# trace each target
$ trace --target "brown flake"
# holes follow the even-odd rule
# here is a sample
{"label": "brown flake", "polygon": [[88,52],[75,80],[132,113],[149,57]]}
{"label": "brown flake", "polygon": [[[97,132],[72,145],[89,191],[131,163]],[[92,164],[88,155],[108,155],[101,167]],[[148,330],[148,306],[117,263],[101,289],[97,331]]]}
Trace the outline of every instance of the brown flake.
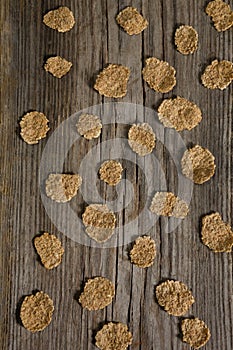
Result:
{"label": "brown flake", "polygon": [[120,181],[122,176],[122,173],[123,169],[121,163],[118,162],[114,160],[108,160],[110,161],[105,161],[101,166],[99,170],[100,178],[100,179],[104,181],[108,184],[112,186],[113,186],[117,185]]}
{"label": "brown flake", "polygon": [[43,20],[44,24],[53,29],[58,31],[59,32],[65,32],[70,31],[73,27],[75,23],[75,20],[72,11],[67,7],[59,7],[58,9],[52,10],[45,14]]}
{"label": "brown flake", "polygon": [[129,35],[140,34],[143,30],[147,28],[148,24],[148,21],[138,12],[136,8],[131,7],[127,7],[119,13],[116,18],[117,22]]}
{"label": "brown flake", "polygon": [[191,292],[185,284],[179,281],[168,280],[163,282],[156,287],[156,297],[160,306],[164,307],[165,311],[172,315],[177,316],[181,316],[185,314],[189,309],[194,302],[195,301],[193,297]]}
{"label": "brown flake", "polygon": [[52,319],[52,315],[54,310],[53,302],[46,293],[40,291],[34,295],[26,296],[21,306],[20,313],[20,317],[24,327],[28,330],[34,333],[40,331],[44,330],[50,323]]}
{"label": "brown flake", "polygon": [[144,268],[151,266],[153,264],[156,254],[156,248],[155,241],[151,238],[148,236],[145,236],[137,238],[132,249],[130,253],[131,262],[139,267]]}
{"label": "brown flake", "polygon": [[87,309],[90,311],[95,310],[99,310],[104,308],[110,304],[115,294],[115,289],[113,283],[109,280],[103,277],[95,277],[97,278],[89,279],[88,281],[85,285],[84,290],[80,296],[79,301],[81,303],[82,307]]}
{"label": "brown flake", "polygon": [[151,88],[158,92],[165,93],[166,93],[172,90],[176,84],[176,80],[175,75],[176,73],[175,69],[166,62],[158,59],[154,57],[146,59],[146,64],[142,71],[143,77],[150,87]]}
{"label": "brown flake", "polygon": [[215,159],[212,153],[206,148],[197,145],[187,150],[186,150],[183,156],[181,161],[182,171],[185,176],[190,179],[197,184],[201,184],[207,181],[214,175],[216,166],[214,162]]}
{"label": "brown flake", "polygon": [[202,220],[202,229],[201,233],[202,237],[202,242],[212,250],[215,252],[231,252],[233,244],[233,232],[229,224],[223,221],[220,214],[218,212],[205,216]]}
{"label": "brown flake", "polygon": [[150,210],[152,212],[156,214],[156,215],[167,216],[171,217],[172,216],[176,218],[182,218],[182,219],[186,217],[189,211],[189,209],[187,203],[181,199],[170,192],[157,192],[153,198],[151,203]]}
{"label": "brown flake", "polygon": [[132,336],[131,332],[128,331],[128,329],[127,325],[120,323],[113,323],[111,322],[103,326],[101,330],[97,332],[96,337],[96,346],[101,350],[125,350],[129,347],[128,346],[132,344]]}
{"label": "brown flake", "polygon": [[94,138],[98,138],[99,137],[101,133],[102,125],[100,118],[98,116],[89,114],[84,114],[80,115],[77,125],[76,125],[78,133],[83,136],[87,139],[90,140]]}
{"label": "brown flake", "polygon": [[175,44],[177,47],[177,49],[181,54],[186,55],[194,53],[197,50],[198,46],[198,34],[196,30],[191,26],[186,25],[182,25],[176,30],[175,35]]}
{"label": "brown flake", "polygon": [[181,328],[183,337],[183,341],[187,343],[192,347],[195,349],[198,349],[203,346],[207,343],[211,336],[210,331],[206,324],[201,320],[197,318],[193,318],[195,319],[184,319],[181,324]]}
{"label": "brown flake", "polygon": [[107,97],[120,98],[125,96],[127,92],[127,85],[130,73],[130,70],[126,67],[122,65],[113,64],[109,64],[97,77],[94,87],[99,93],[101,95],[103,95]]}
{"label": "brown flake", "polygon": [[84,224],[86,228],[86,233],[93,239],[99,243],[102,243],[106,241],[111,237],[114,232],[116,222],[116,218],[113,212],[108,209],[107,205],[95,204],[91,204],[86,208],[84,214],[83,212],[82,219]]}
{"label": "brown flake", "polygon": [[59,239],[53,235],[48,233],[44,233],[44,234],[34,239],[34,244],[38,254],[40,257],[42,264],[48,269],[52,269],[56,267],[61,263],[63,254],[64,254],[64,250]]}
{"label": "brown flake", "polygon": [[55,56],[57,57],[52,57],[48,58],[44,66],[44,68],[47,72],[51,73],[54,77],[59,78],[60,78],[67,74],[70,70],[72,66],[72,63],[63,58],[59,56]]}
{"label": "brown flake", "polygon": [[159,119],[165,127],[173,128],[178,131],[186,130],[191,130],[199,124],[202,119],[202,113],[199,107],[192,102],[184,98],[178,96],[177,98],[171,99],[165,99],[160,105],[158,109],[158,115]]}
{"label": "brown flake", "polygon": [[156,138],[152,128],[149,124],[145,123],[141,123],[143,124],[133,124],[129,130],[128,135],[128,141],[129,145],[132,149],[135,152],[141,156],[144,156],[152,152],[155,146],[156,142]]}
{"label": "brown flake", "polygon": [[59,174],[50,174],[47,180],[46,181],[46,193],[48,197],[49,197],[53,200],[59,203],[64,203],[70,201],[76,194],[82,183],[82,179],[80,175],[76,174],[75,175]]}
{"label": "brown flake", "polygon": [[207,15],[211,16],[214,23],[215,28],[220,32],[225,31],[233,26],[233,12],[231,9],[230,5],[221,0],[215,0],[210,2],[209,2],[206,8],[206,11]]}
{"label": "brown flake", "polygon": [[229,85],[230,85],[233,80],[233,63],[229,61],[225,60],[220,61],[216,60],[213,60],[211,64],[207,66],[202,76],[201,75],[202,84],[209,89],[217,89],[224,90]]}
{"label": "brown flake", "polygon": [[37,111],[33,111],[26,114],[25,114],[20,122],[21,131],[20,134],[24,141],[29,144],[37,144],[39,140],[46,137],[46,135],[50,128],[47,125],[49,121],[43,113]]}

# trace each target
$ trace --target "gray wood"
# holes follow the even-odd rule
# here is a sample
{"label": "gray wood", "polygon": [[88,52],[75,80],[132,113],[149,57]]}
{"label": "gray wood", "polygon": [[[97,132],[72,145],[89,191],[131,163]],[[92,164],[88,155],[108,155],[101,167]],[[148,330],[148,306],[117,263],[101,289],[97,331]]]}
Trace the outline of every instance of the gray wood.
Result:
{"label": "gray wood", "polygon": [[[127,322],[134,338],[131,349],[137,350],[164,349],[189,349],[180,339],[179,318],[170,316],[159,307],[154,297],[154,288],[163,279],[170,278],[184,281],[192,290],[196,300],[188,315],[202,318],[209,326],[212,334],[211,341],[202,349],[229,350],[233,349],[232,264],[232,254],[214,254],[200,242],[200,217],[211,211],[220,211],[226,221],[232,222],[232,85],[223,91],[209,91],[200,84],[200,75],[206,65],[214,58],[232,60],[232,29],[220,34],[216,31],[204,11],[207,1],[179,0],[156,1],[152,0],[118,1],[25,1],[6,1],[1,6],[2,40],[1,45],[2,86],[1,93],[1,165],[0,191],[1,201],[1,263],[0,270],[2,280],[1,295],[1,348],[13,350],[25,349],[94,349],[94,333],[107,321]],[[54,226],[44,209],[40,194],[38,169],[47,140],[42,140],[38,145],[30,146],[23,142],[19,135],[18,122],[24,113],[30,110],[41,110],[49,117],[51,132],[72,114],[90,106],[114,100],[101,97],[93,88],[94,76],[109,63],[121,63],[132,69],[127,96],[119,101],[142,104],[150,108],[156,108],[164,97],[178,95],[189,98],[198,104],[203,112],[203,119],[200,125],[190,132],[182,132],[181,135],[186,145],[198,143],[209,148],[215,154],[217,167],[215,177],[202,186],[194,186],[189,216],[171,233],[165,232],[166,219],[161,218],[148,233],[156,239],[157,255],[153,268],[142,270],[130,264],[128,257],[129,244],[115,248],[101,249],[82,245],[68,238]],[[32,334],[21,326],[18,317],[18,308],[23,297],[35,290],[43,290],[53,298],[56,310],[51,325],[41,333]],[[78,304],[77,299],[85,279],[98,275],[109,277],[116,285],[116,295],[112,304],[102,311],[88,312]],[[155,93],[142,80],[141,71],[145,59],[151,55],[166,60],[177,69],[177,84],[172,92],[164,95]],[[53,271],[46,271],[39,261],[32,244],[34,236],[43,231],[51,232],[60,237],[65,248],[63,263]],[[141,11],[149,21],[149,28],[141,35],[130,37],[119,28],[115,21],[116,13],[127,5],[133,5]],[[135,198],[118,216],[118,222],[122,224],[127,216],[137,217],[144,202],[145,179],[136,166],[137,156],[134,163],[128,164],[126,178],[133,183]],[[76,25],[70,32],[62,34],[43,26],[42,17],[45,12],[60,5],[70,6],[75,15]],[[193,25],[199,33],[199,50],[193,55],[186,57],[176,52],[173,42],[174,29],[181,24]],[[164,170],[169,190],[177,191],[177,169],[164,146],[171,135],[166,129],[163,138],[157,145],[155,154]],[[72,71],[59,81],[42,69],[46,57],[58,54],[73,62]],[[127,138],[127,127],[113,124],[117,119],[113,112],[99,141],[93,141],[92,145],[100,145],[96,158],[97,163],[101,161],[101,155],[104,150],[103,141],[113,137]],[[93,146],[82,140],[77,148],[72,149],[64,166],[64,171],[77,171],[83,157]],[[115,199],[115,192],[98,181],[96,187],[104,200]],[[85,207],[80,194],[72,206],[80,215]],[[144,166],[148,167],[155,182],[157,173],[153,173],[153,166],[144,160]],[[144,222],[138,221],[139,232],[143,232]],[[125,151],[123,145],[119,150],[119,154]]]}

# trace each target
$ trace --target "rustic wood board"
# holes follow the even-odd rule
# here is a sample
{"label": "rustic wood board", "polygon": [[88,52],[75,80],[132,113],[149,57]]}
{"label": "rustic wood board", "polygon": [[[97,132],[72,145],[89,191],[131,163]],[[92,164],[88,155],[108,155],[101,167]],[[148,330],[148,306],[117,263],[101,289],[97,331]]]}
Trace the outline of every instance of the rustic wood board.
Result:
{"label": "rustic wood board", "polygon": [[[1,212],[1,290],[1,349],[15,350],[94,349],[94,334],[105,321],[119,321],[127,323],[134,337],[131,349],[137,350],[162,349],[189,349],[188,345],[181,343],[178,318],[170,316],[159,308],[154,296],[154,288],[164,278],[183,280],[192,290],[196,300],[189,314],[204,319],[211,329],[212,337],[204,349],[219,350],[229,350],[233,349],[232,254],[214,254],[200,242],[199,225],[201,216],[212,211],[220,211],[224,219],[232,223],[232,85],[224,91],[209,91],[200,84],[200,74],[208,63],[215,58],[232,60],[232,29],[220,34],[216,31],[204,11],[207,1],[179,0],[90,1],[47,1],[5,0],[1,7],[2,42],[1,47],[2,83],[1,106],[1,176],[0,180]],[[198,143],[209,148],[215,154],[217,167],[215,177],[203,185],[194,187],[189,216],[171,234],[164,231],[165,219],[160,219],[149,233],[156,239],[157,257],[154,266],[144,271],[131,265],[128,259],[129,244],[118,248],[100,249],[78,244],[58,231],[47,215],[40,197],[38,170],[46,139],[34,146],[26,145],[19,136],[18,122],[24,113],[30,110],[42,110],[50,120],[51,132],[72,114],[95,104],[113,101],[102,97],[92,89],[95,75],[108,63],[121,63],[130,67],[131,73],[127,96],[120,100],[156,108],[163,98],[180,95],[195,101],[203,110],[203,120],[199,126],[190,132],[182,132],[181,136],[187,145]],[[41,333],[31,334],[20,325],[17,308],[23,296],[35,290],[42,290],[48,293],[54,301],[56,309],[51,325]],[[112,305],[101,311],[88,313],[81,308],[76,300],[85,279],[97,275],[105,276],[116,282],[116,296]],[[141,73],[145,58],[153,56],[169,61],[177,69],[177,85],[171,93],[164,95],[156,93],[143,83]],[[48,272],[39,262],[32,244],[34,236],[43,231],[51,232],[60,237],[65,248],[65,254],[62,265]],[[132,5],[140,9],[149,21],[149,27],[142,36],[130,37],[117,26],[114,16],[127,5]],[[76,24],[70,33],[60,34],[42,25],[42,15],[47,11],[60,5],[69,5],[75,14]],[[199,50],[192,56],[184,57],[174,49],[173,38],[175,28],[181,24],[193,25],[199,33]],[[118,216],[121,221],[130,213],[137,213],[144,194],[145,181],[134,163],[127,170],[127,178],[134,186],[135,202]],[[42,69],[46,57],[57,54],[73,62],[73,68],[67,76],[60,80],[54,78]],[[177,186],[176,171],[169,156],[161,143],[156,148],[156,155],[163,167],[166,176],[168,188],[175,191]],[[87,142],[82,142],[79,153],[67,160],[65,171],[77,171],[81,158],[90,147]],[[125,137],[128,130],[112,125],[104,129],[101,142],[114,136]],[[103,199],[114,194],[98,183]],[[78,203],[76,210],[81,213],[84,205]]]}

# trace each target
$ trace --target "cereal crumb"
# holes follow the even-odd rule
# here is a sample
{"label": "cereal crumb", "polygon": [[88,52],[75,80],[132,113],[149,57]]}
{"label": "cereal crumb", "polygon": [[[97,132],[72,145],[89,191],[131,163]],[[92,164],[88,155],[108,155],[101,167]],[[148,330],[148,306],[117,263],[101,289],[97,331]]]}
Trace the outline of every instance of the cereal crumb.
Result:
{"label": "cereal crumb", "polygon": [[172,90],[176,84],[176,80],[175,75],[176,73],[175,69],[166,62],[158,59],[154,57],[146,59],[146,64],[142,71],[143,77],[150,87],[151,88],[158,92],[165,93],[166,93]]}
{"label": "cereal crumb", "polygon": [[173,128],[178,131],[188,130],[190,131],[200,123],[202,119],[202,113],[199,107],[192,102],[184,98],[178,96],[177,98],[171,99],[165,99],[160,105],[158,109],[158,115],[159,119],[165,127]]}
{"label": "cereal crumb", "polygon": [[217,89],[224,90],[229,85],[230,85],[233,79],[233,63],[229,61],[225,60],[220,61],[216,60],[213,60],[211,64],[207,66],[202,76],[201,77],[202,83],[206,88],[211,89]]}
{"label": "cereal crumb", "polygon": [[125,350],[129,347],[128,346],[132,344],[132,336],[131,332],[128,331],[128,329],[127,325],[120,323],[113,323],[111,322],[103,326],[101,330],[97,332],[96,337],[96,346],[101,350]]}
{"label": "cereal crumb", "polygon": [[182,25],[176,30],[175,35],[175,45],[177,46],[177,50],[182,54],[186,55],[194,53],[197,50],[198,46],[198,34],[196,30],[191,26],[186,25]]}
{"label": "cereal crumb", "polygon": [[94,139],[92,138],[97,138],[99,137],[101,133],[102,125],[100,118],[98,116],[89,114],[84,114],[80,115],[77,125],[76,125],[78,133],[85,138],[89,140]]}
{"label": "cereal crumb", "polygon": [[206,8],[206,11],[207,15],[211,16],[214,23],[215,28],[220,32],[225,31],[233,26],[233,12],[231,9],[230,5],[221,0],[215,0],[210,2],[209,2]]}
{"label": "cereal crumb", "polygon": [[48,269],[52,269],[56,267],[61,263],[63,254],[64,254],[64,250],[59,239],[53,235],[48,233],[44,233],[44,234],[34,239],[34,244],[37,252],[40,257],[42,264]]}
{"label": "cereal crumb", "polygon": [[24,141],[29,144],[37,144],[39,140],[46,137],[46,135],[50,128],[47,125],[49,121],[43,113],[37,111],[33,111],[26,114],[25,114],[20,122],[21,131],[20,134]]}
{"label": "cereal crumb", "polygon": [[59,56],[55,56],[57,57],[52,57],[48,58],[44,66],[44,68],[47,72],[51,73],[54,77],[59,78],[60,78],[67,74],[70,70],[72,66],[72,63],[63,58]]}
{"label": "cereal crumb", "polygon": [[215,159],[212,153],[206,148],[197,145],[187,150],[186,150],[183,156],[181,161],[182,171],[185,176],[190,179],[197,184],[201,184],[207,181],[214,175],[216,166],[214,162]]}
{"label": "cereal crumb", "polygon": [[133,124],[129,130],[128,135],[128,143],[132,150],[141,156],[144,156],[152,152],[155,146],[156,142],[156,138],[152,128],[149,124],[145,123],[141,123],[143,124]]}
{"label": "cereal crumb", "polygon": [[116,18],[118,24],[130,35],[134,35],[140,34],[143,30],[147,28],[148,24],[148,21],[138,12],[136,8],[131,7],[127,7],[119,13]]}
{"label": "cereal crumb", "polygon": [[189,309],[194,302],[195,301],[193,297],[191,292],[185,284],[179,281],[168,280],[163,282],[156,287],[156,297],[160,306],[164,307],[165,311],[172,315],[177,316],[181,316],[185,314]]}
{"label": "cereal crumb", "polygon": [[72,11],[67,7],[59,7],[58,9],[52,10],[45,14],[43,20],[44,24],[53,29],[58,31],[59,32],[66,32],[70,31],[73,27],[75,23],[75,20]]}
{"label": "cereal crumb", "polygon": [[147,236],[145,236],[137,238],[132,249],[130,253],[131,262],[139,267],[144,268],[151,266],[153,264],[156,254],[156,247],[155,242],[151,237]]}
{"label": "cereal crumb", "polygon": [[59,203],[64,203],[70,201],[76,194],[82,183],[82,179],[80,175],[76,174],[75,175],[59,174],[50,174],[47,180],[46,181],[46,193],[48,197],[49,197],[53,200]]}
{"label": "cereal crumb", "polygon": [[89,279],[88,281],[85,285],[84,290],[80,296],[79,301],[81,303],[82,307],[88,309],[89,311],[94,310],[99,310],[104,308],[110,304],[115,294],[115,291],[113,283],[109,280],[103,277],[95,277],[97,278]]}
{"label": "cereal crumb", "polygon": [[97,77],[94,87],[99,93],[101,95],[103,95],[107,97],[120,98],[125,96],[127,92],[127,85],[130,73],[130,70],[126,67],[122,65],[113,64],[109,64]]}
{"label": "cereal crumb", "polygon": [[171,217],[172,216],[176,218],[180,218],[182,219],[186,217],[189,211],[189,209],[187,203],[181,199],[170,192],[157,192],[153,198],[151,203],[150,210],[152,212],[156,214],[156,215],[167,216]]}
{"label": "cereal crumb", "polygon": [[82,216],[83,223],[86,228],[86,233],[93,239],[97,242],[101,243],[105,242],[110,238],[114,232],[116,222],[116,218],[113,212],[108,209],[107,205],[96,204],[92,204],[86,207],[85,211]]}
{"label": "cereal crumb", "polygon": [[122,177],[123,168],[121,164],[121,163],[118,162],[114,160],[108,160],[110,161],[105,161],[101,166],[99,170],[100,178],[100,179],[104,181],[108,184],[112,186],[113,186],[117,185],[120,181]]}
{"label": "cereal crumb", "polygon": [[195,319],[186,319],[182,321],[181,326],[182,333],[183,337],[183,341],[187,343],[192,347],[195,349],[198,349],[206,344],[210,338],[211,334],[209,329],[205,323],[201,320],[197,318],[193,318]]}
{"label": "cereal crumb", "polygon": [[202,237],[202,242],[212,250],[215,252],[231,252],[233,244],[233,232],[229,224],[223,221],[220,214],[218,212],[205,216],[202,220],[202,229],[201,233]]}
{"label": "cereal crumb", "polygon": [[24,327],[33,333],[44,330],[50,323],[52,319],[52,315],[54,310],[53,302],[47,294],[41,291],[34,295],[26,296],[21,306],[20,313],[20,317]]}

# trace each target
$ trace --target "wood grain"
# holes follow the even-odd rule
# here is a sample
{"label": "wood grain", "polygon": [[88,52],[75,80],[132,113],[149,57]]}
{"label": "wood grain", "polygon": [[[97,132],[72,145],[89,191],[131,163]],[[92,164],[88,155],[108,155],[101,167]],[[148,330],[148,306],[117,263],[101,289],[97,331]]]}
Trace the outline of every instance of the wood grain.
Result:
{"label": "wood grain", "polygon": [[[224,219],[232,223],[232,85],[223,91],[205,89],[200,82],[200,76],[205,66],[215,58],[232,60],[232,29],[222,33],[217,32],[204,11],[207,1],[179,0],[138,0],[130,1],[92,0],[80,1],[50,0],[46,1],[4,0],[1,7],[1,66],[2,70],[1,109],[1,172],[0,185],[1,207],[1,263],[0,270],[2,282],[1,291],[1,349],[20,350],[69,349],[94,350],[94,334],[105,321],[119,321],[127,323],[135,338],[130,349],[136,350],[167,349],[181,350],[190,348],[180,340],[179,318],[169,316],[157,304],[154,295],[154,288],[162,280],[168,278],[183,280],[192,290],[196,300],[189,314],[203,319],[209,326],[213,337],[203,349],[220,350],[229,350],[233,349],[232,254],[214,254],[200,242],[200,217],[211,211],[220,211]],[[81,245],[68,238],[53,225],[46,213],[40,195],[38,171],[46,140],[41,141],[38,145],[30,146],[23,142],[19,135],[18,122],[24,113],[30,110],[39,110],[45,113],[50,121],[51,132],[72,114],[95,104],[108,102],[114,100],[101,97],[93,88],[94,76],[109,63],[117,63],[127,65],[131,70],[127,96],[119,101],[140,104],[156,109],[163,98],[179,95],[192,100],[199,105],[203,112],[203,120],[199,126],[190,132],[182,132],[181,135],[186,145],[198,143],[209,148],[215,154],[217,167],[215,176],[203,185],[194,187],[189,216],[171,234],[164,231],[166,220],[161,218],[148,233],[156,240],[157,256],[153,267],[143,270],[131,265],[128,258],[129,244],[116,248],[100,249]],[[51,325],[41,333],[31,334],[20,325],[17,311],[23,296],[35,290],[42,290],[48,293],[54,301],[56,309]],[[109,277],[116,285],[116,296],[112,305],[99,312],[87,312],[76,302],[85,279],[98,275]],[[152,91],[142,80],[141,71],[145,59],[151,55],[166,60],[177,69],[177,84],[172,92],[164,95]],[[32,243],[34,236],[43,231],[51,232],[60,237],[65,248],[64,260],[60,267],[47,272],[38,260]],[[149,21],[149,28],[141,35],[130,37],[119,28],[115,20],[117,13],[128,4],[138,8]],[[134,164],[125,162],[127,169],[126,178],[133,183],[135,197],[133,202],[118,215],[118,222],[124,223],[128,216],[137,214],[143,205],[146,182],[142,171]],[[42,22],[43,13],[60,5],[70,6],[76,18],[76,25],[70,32],[62,34],[45,27]],[[199,49],[195,54],[186,57],[176,52],[173,42],[174,30],[181,24],[191,25],[199,32]],[[60,80],[56,79],[42,69],[46,56],[59,55],[74,63],[69,74]],[[164,170],[169,190],[177,191],[177,170],[161,141],[156,148],[156,155]],[[115,115],[111,116],[109,126],[104,128],[100,141],[100,150],[97,154],[97,164],[101,159],[102,142],[113,137],[127,137],[127,128],[115,125]],[[91,147],[87,142],[81,141],[79,154],[68,156],[63,171],[77,171],[82,158]],[[104,200],[115,197],[114,191],[109,191],[106,186],[98,182],[97,187]],[[75,207],[79,214],[84,210],[84,204],[80,195]],[[169,131],[164,131],[164,144],[169,137]],[[139,231],[143,229],[143,222],[138,222]]]}

